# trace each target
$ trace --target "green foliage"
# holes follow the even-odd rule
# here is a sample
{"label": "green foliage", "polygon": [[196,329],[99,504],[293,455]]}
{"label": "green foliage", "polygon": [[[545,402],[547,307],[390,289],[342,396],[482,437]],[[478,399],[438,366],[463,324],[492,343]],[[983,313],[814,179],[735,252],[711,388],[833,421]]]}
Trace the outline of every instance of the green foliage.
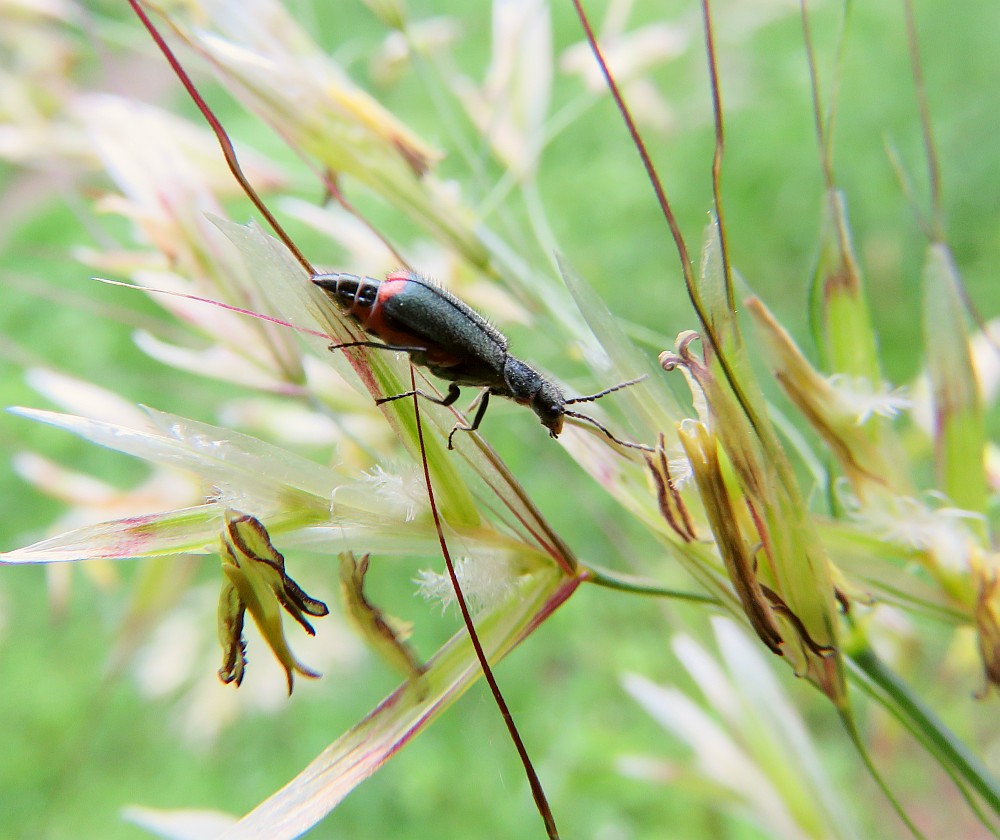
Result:
{"label": "green foliage", "polygon": [[[505,19],[466,4],[317,6],[307,26],[268,2],[220,3],[170,4],[174,30],[255,116],[218,105],[233,138],[268,153],[240,158],[311,262],[377,276],[407,260],[475,304],[511,336],[511,349],[585,393],[648,372],[648,381],[603,400],[593,410],[611,429],[665,449],[650,457],[616,450],[597,430],[573,426],[555,444],[523,408],[493,404],[479,437],[459,435],[454,454],[442,446],[455,417],[421,403],[425,452],[452,552],[461,555],[486,646],[498,658],[531,636],[497,671],[565,836],[850,837],[903,833],[863,763],[869,759],[925,836],[961,836],[995,823],[1000,801],[988,762],[1000,744],[989,708],[970,697],[1000,671],[1000,610],[992,527],[996,467],[983,455],[997,416],[977,385],[963,293],[993,315],[999,194],[989,116],[1000,112],[999,89],[970,81],[999,75],[997,4],[919,9],[923,68],[942,157],[944,242],[924,240],[883,144],[887,137],[920,198],[924,161],[902,15],[876,4],[854,4],[839,59],[840,7],[811,10],[823,96],[837,83],[834,183],[822,180],[799,17],[769,4],[722,3],[715,11],[728,137],[722,180],[730,274],[711,224],[697,282],[710,332],[694,314],[652,194],[566,7],[541,10]],[[410,389],[409,365],[389,353],[328,354],[326,342],[195,301],[132,292],[87,281],[94,272],[267,313],[341,342],[355,337],[280,245],[241,223],[249,214],[209,136],[156,109],[85,93],[127,78],[164,107],[191,113],[133,18],[71,6],[46,14],[0,12],[9,73],[3,74],[1,244],[3,405],[53,403],[68,414],[21,412],[79,435],[79,441],[8,413],[0,425],[15,472],[0,472],[8,562],[90,559],[87,563],[3,568],[0,590],[0,718],[10,723],[0,770],[0,835],[134,837],[121,808],[250,810],[309,765],[306,775],[264,809],[309,823],[338,807],[310,836],[521,836],[542,830],[495,709],[479,686],[339,806],[353,785],[473,684],[478,672],[454,616],[412,599],[415,578],[434,593],[440,558],[422,477],[414,404],[402,399],[376,412],[371,397]],[[601,39],[658,164],[689,242],[698,242],[710,198],[711,111],[695,8],[639,3],[621,32],[611,17]],[[259,519],[263,560],[330,605],[313,641],[282,633],[274,604],[264,623],[285,667],[324,672],[287,702],[285,674],[255,635],[241,691],[216,685],[215,611],[221,579],[213,557],[227,507]],[[430,670],[357,727],[398,678],[351,636],[336,597],[342,551],[373,554],[355,597],[373,626],[384,612],[414,626],[410,644]],[[887,383],[910,384],[927,369],[937,424],[892,420],[904,398]],[[652,363],[686,329],[702,333],[701,358],[678,352],[693,387]],[[340,189],[371,225],[317,197]],[[240,595],[283,591],[267,572]],[[154,465],[145,473],[107,450],[136,454]],[[698,464],[684,489],[681,444]],[[164,815],[136,809],[129,819],[163,826]],[[659,603],[636,592],[698,595]],[[590,578],[633,594],[579,586]],[[841,721],[865,755],[850,753]],[[970,68],[956,83],[955,54]]]}

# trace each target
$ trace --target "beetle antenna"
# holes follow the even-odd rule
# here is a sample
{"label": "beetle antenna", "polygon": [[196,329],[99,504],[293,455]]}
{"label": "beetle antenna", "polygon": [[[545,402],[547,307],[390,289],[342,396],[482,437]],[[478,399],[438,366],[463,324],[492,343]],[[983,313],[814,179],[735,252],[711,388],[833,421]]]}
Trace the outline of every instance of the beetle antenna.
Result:
{"label": "beetle antenna", "polygon": [[637,378],[617,384],[592,395],[565,400],[565,404],[571,404],[594,401],[611,393],[625,388],[641,382],[647,378],[647,374]]}
{"label": "beetle antenna", "polygon": [[[613,442],[621,446],[649,452],[655,452],[656,450],[647,445],[634,442],[624,441],[614,436],[605,426],[595,419],[584,414],[571,411],[564,411],[564,415],[588,422],[600,430]],[[609,390],[615,390],[626,385],[633,384],[634,383],[624,383]]]}

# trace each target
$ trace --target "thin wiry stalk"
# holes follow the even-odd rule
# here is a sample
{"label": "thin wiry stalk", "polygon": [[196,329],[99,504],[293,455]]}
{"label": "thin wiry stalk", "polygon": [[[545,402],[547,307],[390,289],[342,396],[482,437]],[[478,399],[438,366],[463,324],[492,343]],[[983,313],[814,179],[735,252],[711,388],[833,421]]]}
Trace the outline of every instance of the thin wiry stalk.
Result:
{"label": "thin wiry stalk", "polygon": [[315,269],[271,212],[244,174],[229,136],[211,108],[207,104],[188,74],[165,41],[142,7],[140,0],[128,0],[130,5],[170,65],[176,75],[203,116],[209,124],[219,143],[230,171],[250,200],[307,273],[311,276],[317,273]]}
{"label": "thin wiry stalk", "polygon": [[588,582],[601,587],[626,593],[643,595],[689,602],[721,606],[721,601],[713,596],[705,594],[678,590],[662,586],[652,581],[627,577],[595,566],[588,566],[584,573]]}
{"label": "thin wiry stalk", "polygon": [[[589,43],[618,110],[627,129],[653,189],[659,206],[672,234],[679,256],[687,287],[690,295],[695,286],[691,262],[687,246],[661,180],[649,153],[616,81],[610,72],[593,29],[580,0],[573,0],[574,6]],[[692,303],[698,308],[698,301],[692,298]]]}
{"label": "thin wiry stalk", "polygon": [[[421,462],[428,500],[441,550],[464,622],[485,678],[520,758],[537,808],[543,820],[549,840],[558,840],[558,832],[553,815],[542,785],[499,686],[482,646],[456,572],[444,533],[434,494],[424,441],[423,428],[420,418],[420,401],[414,392],[413,397],[415,420],[421,457]],[[411,365],[411,385],[416,392],[416,382]]]}
{"label": "thin wiry stalk", "polygon": [[719,246],[728,307],[730,312],[735,311],[736,306],[732,278],[721,189],[721,174],[725,145],[725,136],[720,84],[711,13],[709,0],[702,0],[701,4],[707,63],[710,77],[710,87],[715,135],[711,173],[714,209],[719,231]]}

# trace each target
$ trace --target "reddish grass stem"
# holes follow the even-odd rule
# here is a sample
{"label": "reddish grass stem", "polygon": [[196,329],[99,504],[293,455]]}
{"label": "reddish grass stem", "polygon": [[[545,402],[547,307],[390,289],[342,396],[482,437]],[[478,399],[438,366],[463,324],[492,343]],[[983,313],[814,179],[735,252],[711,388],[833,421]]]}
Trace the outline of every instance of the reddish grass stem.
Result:
{"label": "reddish grass stem", "polygon": [[130,5],[148,32],[216,136],[233,177],[237,180],[247,196],[310,277],[318,273],[276,218],[267,207],[243,172],[232,143],[226,131],[195,85],[190,77],[148,16],[138,0],[128,0]]}
{"label": "reddish grass stem", "polygon": [[[416,427],[423,471],[429,504],[442,553],[463,619],[485,678],[520,758],[538,810],[544,822],[548,837],[552,840],[558,840],[559,835],[551,809],[538,776],[494,675],[475,628],[472,616],[461,588],[444,534],[431,480],[425,447],[418,396],[415,392],[413,396]],[[415,376],[411,365],[411,387],[416,392]]]}

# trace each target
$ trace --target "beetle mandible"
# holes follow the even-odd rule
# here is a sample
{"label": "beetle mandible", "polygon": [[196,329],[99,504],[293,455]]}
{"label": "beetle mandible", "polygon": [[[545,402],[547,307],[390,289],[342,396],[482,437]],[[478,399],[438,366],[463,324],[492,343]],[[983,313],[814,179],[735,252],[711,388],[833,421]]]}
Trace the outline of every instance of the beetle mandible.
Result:
{"label": "beetle mandible", "polygon": [[459,398],[461,385],[483,388],[472,424],[457,424],[448,435],[448,449],[452,449],[455,432],[478,430],[492,395],[506,397],[531,408],[554,439],[559,436],[566,416],[587,421],[620,446],[652,451],[648,446],[618,439],[597,420],[566,408],[570,404],[592,401],[641,380],[630,380],[589,396],[567,399],[560,389],[525,362],[508,353],[508,339],[466,303],[434,283],[408,270],[395,271],[382,280],[345,273],[314,275],[312,279],[344,313],[381,342],[357,341],[332,346],[330,350],[358,346],[408,352],[412,363],[428,368],[433,375],[449,381],[448,392],[442,399],[417,389],[377,400],[378,404],[416,395],[448,407]]}

